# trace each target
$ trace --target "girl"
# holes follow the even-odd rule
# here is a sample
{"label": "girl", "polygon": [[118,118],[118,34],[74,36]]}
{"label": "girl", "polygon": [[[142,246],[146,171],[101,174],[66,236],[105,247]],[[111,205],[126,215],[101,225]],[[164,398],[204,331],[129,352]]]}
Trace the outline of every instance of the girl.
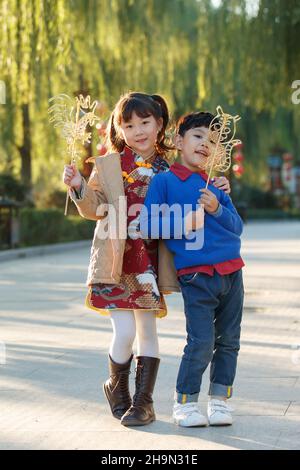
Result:
{"label": "girl", "polygon": [[[109,120],[107,137],[110,149],[114,152],[95,159],[95,165],[87,184],[75,167],[66,164],[63,176],[64,183],[70,187],[69,193],[81,216],[97,221],[91,252],[87,283],[89,289],[86,300],[86,305],[102,314],[110,315],[113,331],[113,336],[108,358],[111,377],[102,385],[113,415],[125,426],[145,425],[155,420],[152,397],[160,360],[156,327],[156,317],[164,317],[167,313],[163,293],[180,291],[171,254],[166,248],[163,241],[153,240],[144,240],[138,236],[140,210],[132,216],[130,208],[142,205],[151,179],[156,173],[168,170],[167,153],[171,148],[165,143],[165,133],[170,118],[165,100],[159,95],[132,92],[126,94],[120,98]],[[129,391],[129,377],[131,362],[133,357],[132,346],[137,334],[137,362],[135,383],[136,389],[132,401]],[[99,232],[106,224],[110,230],[112,223],[107,214],[107,204],[111,205],[116,213],[114,233],[125,233],[125,237],[112,235],[109,239],[99,236]],[[226,178],[217,178],[215,185],[224,190],[230,191]],[[120,207],[120,200],[127,200],[127,221]]]}

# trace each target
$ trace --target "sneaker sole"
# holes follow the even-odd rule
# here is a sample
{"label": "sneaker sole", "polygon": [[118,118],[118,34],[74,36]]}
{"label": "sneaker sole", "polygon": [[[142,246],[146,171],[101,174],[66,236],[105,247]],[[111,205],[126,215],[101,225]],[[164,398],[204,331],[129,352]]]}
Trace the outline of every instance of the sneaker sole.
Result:
{"label": "sneaker sole", "polygon": [[215,424],[209,423],[209,426],[217,427],[224,426],[222,427],[226,426],[230,426],[234,423],[213,423]]}
{"label": "sneaker sole", "polygon": [[181,427],[208,427],[208,422],[206,423],[201,424],[189,425],[184,425],[179,422],[178,422],[175,418],[174,423],[177,425]]}

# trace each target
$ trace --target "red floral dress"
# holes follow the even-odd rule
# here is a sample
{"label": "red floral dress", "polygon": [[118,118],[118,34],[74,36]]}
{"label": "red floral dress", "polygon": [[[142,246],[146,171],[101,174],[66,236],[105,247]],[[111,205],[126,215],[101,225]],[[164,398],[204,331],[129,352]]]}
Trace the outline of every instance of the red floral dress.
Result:
{"label": "red floral dress", "polygon": [[[110,310],[120,309],[125,310],[154,310],[159,318],[166,316],[167,311],[163,296],[159,291],[157,283],[158,257],[158,240],[145,240],[136,236],[139,226],[140,211],[127,217],[128,236],[125,246],[122,274],[119,284],[105,284],[99,283],[91,285],[86,300],[86,306],[107,316]],[[143,204],[151,180],[158,172],[169,170],[169,164],[158,154],[151,163],[144,162],[143,158],[136,154],[126,146],[121,155],[121,164],[124,180],[124,187],[128,211],[133,204]]]}

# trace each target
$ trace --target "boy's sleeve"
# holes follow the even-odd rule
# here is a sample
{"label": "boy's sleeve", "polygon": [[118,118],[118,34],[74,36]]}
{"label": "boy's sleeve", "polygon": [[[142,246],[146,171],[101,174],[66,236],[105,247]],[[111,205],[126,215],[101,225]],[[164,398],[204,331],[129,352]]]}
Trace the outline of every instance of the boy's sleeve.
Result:
{"label": "boy's sleeve", "polygon": [[243,224],[242,220],[232,202],[231,198],[225,193],[221,190],[221,197],[219,202],[219,206],[216,212],[211,214],[223,227],[239,236],[240,236],[243,230]]}
{"label": "boy's sleeve", "polygon": [[140,215],[140,232],[143,239],[160,239],[170,239],[174,238],[179,239],[183,238],[184,219],[182,216],[182,210],[178,203],[175,209],[169,208],[167,194],[167,184],[165,176],[162,172],[161,174],[155,175],[150,184],[148,190]]}

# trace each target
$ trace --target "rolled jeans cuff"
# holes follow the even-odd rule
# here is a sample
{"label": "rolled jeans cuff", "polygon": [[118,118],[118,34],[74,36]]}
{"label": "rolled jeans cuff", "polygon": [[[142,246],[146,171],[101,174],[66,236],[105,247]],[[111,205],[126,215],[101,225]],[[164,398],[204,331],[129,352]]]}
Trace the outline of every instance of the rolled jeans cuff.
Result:
{"label": "rolled jeans cuff", "polygon": [[174,395],[174,399],[177,403],[184,404],[194,402],[198,402],[199,394],[199,393],[190,394],[186,394],[178,392],[175,392]]}
{"label": "rolled jeans cuff", "polygon": [[233,390],[232,386],[228,386],[220,384],[215,383],[211,383],[210,386],[208,395],[209,394],[211,397],[212,395],[216,396],[220,396],[228,398],[231,398],[232,396]]}

